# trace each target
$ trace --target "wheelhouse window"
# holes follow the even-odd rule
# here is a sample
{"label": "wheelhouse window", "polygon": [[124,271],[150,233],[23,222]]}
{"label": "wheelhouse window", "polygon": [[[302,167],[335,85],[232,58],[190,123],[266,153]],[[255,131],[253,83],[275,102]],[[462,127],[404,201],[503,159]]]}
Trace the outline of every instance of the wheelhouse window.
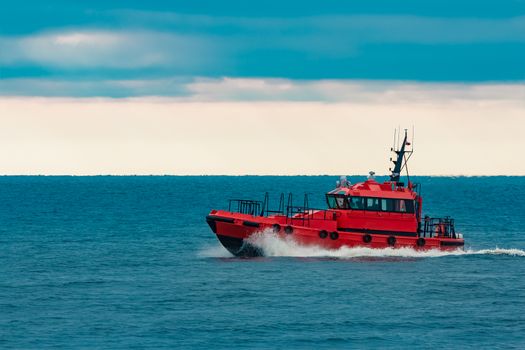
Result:
{"label": "wheelhouse window", "polygon": [[382,198],[381,201],[381,211],[392,212],[394,211],[394,200],[392,199]]}
{"label": "wheelhouse window", "polygon": [[339,209],[348,209],[347,199],[345,197],[341,196],[337,196],[336,199],[336,203]]}
{"label": "wheelhouse window", "polygon": [[406,200],[400,199],[402,200],[396,200],[395,211],[397,212],[410,213],[414,213],[414,201],[412,200]]}
{"label": "wheelhouse window", "polygon": [[337,207],[336,200],[334,195],[326,195],[328,207],[331,209],[337,209]]}
{"label": "wheelhouse window", "polygon": [[328,207],[331,209],[348,209],[348,201],[346,196],[344,195],[335,195],[331,194],[326,196],[327,198]]}
{"label": "wheelhouse window", "polygon": [[410,213],[415,213],[414,206],[414,200],[397,199],[393,199],[383,198],[381,200],[381,211],[391,212]]}
{"label": "wheelhouse window", "polygon": [[363,200],[365,198],[359,197],[348,197],[349,205],[350,209],[357,210],[362,210],[364,209]]}
{"label": "wheelhouse window", "polygon": [[373,211],[378,211],[380,210],[380,206],[379,203],[380,199],[378,198],[366,198],[365,202],[366,204],[366,210]]}
{"label": "wheelhouse window", "polygon": [[370,197],[366,197],[348,196],[340,194],[328,194],[327,199],[328,207],[331,209],[343,209],[358,210],[375,211],[401,213],[415,213],[415,205],[413,200],[403,199],[378,198]]}

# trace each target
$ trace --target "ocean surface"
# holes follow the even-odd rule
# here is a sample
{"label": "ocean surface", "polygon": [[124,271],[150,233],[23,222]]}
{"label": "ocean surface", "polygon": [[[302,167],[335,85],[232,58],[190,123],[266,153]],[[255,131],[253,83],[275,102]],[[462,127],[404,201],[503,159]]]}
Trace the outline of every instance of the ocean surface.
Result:
{"label": "ocean surface", "polygon": [[[467,242],[465,251],[417,253],[408,249],[394,250],[344,249],[333,251],[301,246],[269,236],[259,242],[268,257],[249,259],[233,258],[221,247],[204,220],[211,208],[227,208],[227,198],[261,198],[268,190],[275,205],[280,192],[294,192],[298,206],[304,192],[310,193],[310,206],[325,206],[323,194],[334,187],[337,177],[218,177],[0,177],[0,349],[191,349],[334,349],[338,348],[525,349],[525,177],[414,177],[414,181],[422,183],[424,213],[437,216],[452,215]],[[351,177],[354,183],[364,177]]]}

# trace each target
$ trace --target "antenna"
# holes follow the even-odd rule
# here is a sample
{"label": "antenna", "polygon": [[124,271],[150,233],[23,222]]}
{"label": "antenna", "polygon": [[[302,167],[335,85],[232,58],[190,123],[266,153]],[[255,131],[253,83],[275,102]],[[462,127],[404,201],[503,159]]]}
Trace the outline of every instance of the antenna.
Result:
{"label": "antenna", "polygon": [[411,141],[412,147],[412,151],[414,146],[415,132],[415,127],[413,123],[412,128],[412,143]]}
{"label": "antenna", "polygon": [[395,148],[396,146],[396,134],[397,130],[395,129],[394,128],[394,133],[393,142],[392,149],[391,148],[392,152]]}
{"label": "antenna", "polygon": [[404,166],[406,170],[407,182],[410,183],[410,178],[408,166],[408,159],[410,158],[411,154],[411,152],[409,156],[409,157],[404,156],[405,160]]}
{"label": "antenna", "polygon": [[399,125],[398,127],[398,136],[397,145],[397,149],[395,150],[399,150],[400,146],[399,148],[399,143],[400,139],[401,129]]}
{"label": "antenna", "polygon": [[[404,138],[400,147],[399,146],[393,151],[397,156],[395,161],[393,161],[394,165],[394,169],[391,170],[390,180],[395,183],[399,183],[401,172],[406,168],[408,180],[410,181],[407,164],[413,153],[413,144],[410,150],[405,149],[412,144],[408,140],[408,129],[404,129]],[[398,136],[398,145],[400,141],[400,129],[397,134]],[[415,136],[413,131],[412,138]]]}

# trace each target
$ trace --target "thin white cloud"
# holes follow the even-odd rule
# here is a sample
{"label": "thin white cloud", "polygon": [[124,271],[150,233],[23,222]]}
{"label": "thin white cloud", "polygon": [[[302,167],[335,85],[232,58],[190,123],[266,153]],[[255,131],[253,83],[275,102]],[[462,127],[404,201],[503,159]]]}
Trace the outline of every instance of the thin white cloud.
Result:
{"label": "thin white cloud", "polygon": [[82,30],[68,30],[23,36],[11,37],[0,37],[0,64],[8,66],[27,64],[32,64],[69,69],[103,68],[122,69],[157,67],[169,67],[189,69],[204,64],[209,64],[208,53],[212,50],[217,53],[212,43],[203,37],[183,35],[169,33],[142,31],[104,31]]}
{"label": "thin white cloud", "polygon": [[430,83],[403,81],[341,80],[302,80],[259,78],[236,78],[226,77],[217,79],[207,78],[195,78],[171,77],[159,79],[93,80],[13,79],[3,79],[0,83],[0,96],[33,96],[92,97],[96,96],[127,97],[154,96],[174,98],[178,100],[210,102],[215,101],[311,101],[330,103],[339,103],[343,102],[356,103],[396,104],[407,103],[451,103],[455,101],[469,101],[473,103],[505,101],[517,104],[525,105],[525,82],[507,83]]}
{"label": "thin white cloud", "polygon": [[111,97],[154,96],[179,96],[187,94],[186,85],[193,80],[191,78],[176,77],[167,79],[127,79],[115,80],[107,79],[91,80],[87,79],[77,80],[42,78],[13,78],[0,80],[0,96],[37,96],[60,97],[96,97],[100,96]]}
{"label": "thin white cloud", "polygon": [[256,50],[283,50],[315,55],[315,57],[350,57],[359,54],[360,45],[379,43],[445,44],[525,42],[525,16],[498,19],[460,18],[434,18],[430,17],[381,15],[318,16],[298,18],[243,18],[132,11],[122,11],[112,14],[122,21],[123,30],[69,29],[58,29],[54,31],[21,36],[0,36],[0,65],[10,66],[24,64],[33,64],[54,68],[77,69],[105,68],[114,69],[126,69],[156,67],[164,67],[185,69],[187,74],[197,67],[213,68],[215,64],[221,67],[238,64],[242,58],[242,54]]}
{"label": "thin white cloud", "polygon": [[221,100],[226,101],[251,100],[282,101],[290,100],[295,101],[350,102],[358,103],[365,102],[385,103],[428,102],[435,103],[441,101],[467,100],[476,101],[497,100],[514,101],[525,105],[525,83],[430,83],[399,81],[342,80],[318,80],[308,81],[304,80],[223,78],[221,79],[199,79],[187,85],[186,89],[190,92],[189,96],[196,100],[211,101]]}

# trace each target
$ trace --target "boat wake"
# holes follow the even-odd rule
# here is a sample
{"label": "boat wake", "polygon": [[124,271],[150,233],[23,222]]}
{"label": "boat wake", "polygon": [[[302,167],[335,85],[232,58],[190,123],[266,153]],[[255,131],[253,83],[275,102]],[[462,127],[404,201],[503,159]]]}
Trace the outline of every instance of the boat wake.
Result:
{"label": "boat wake", "polygon": [[[350,259],[357,258],[431,258],[451,256],[480,255],[503,255],[510,256],[525,257],[525,251],[520,249],[506,249],[500,248],[476,250],[463,250],[443,251],[437,250],[417,251],[411,248],[391,248],[375,249],[363,247],[343,247],[336,249],[329,249],[317,246],[309,246],[301,245],[289,237],[282,238],[268,231],[264,231],[253,235],[249,239],[249,243],[260,250],[265,257],[291,257],[314,258]],[[232,255],[221,246],[202,250],[199,255],[203,257],[231,257]]]}

